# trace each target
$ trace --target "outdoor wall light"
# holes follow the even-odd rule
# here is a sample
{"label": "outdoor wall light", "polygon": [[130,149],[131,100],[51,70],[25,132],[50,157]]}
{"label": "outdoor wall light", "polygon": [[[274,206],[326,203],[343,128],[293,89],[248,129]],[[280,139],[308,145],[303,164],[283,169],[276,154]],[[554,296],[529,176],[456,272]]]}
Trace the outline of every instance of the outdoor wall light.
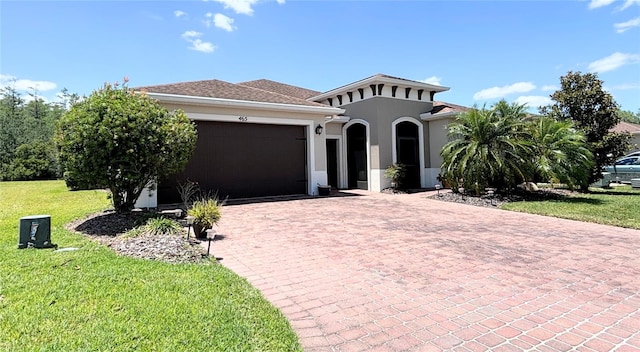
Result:
{"label": "outdoor wall light", "polygon": [[315,129],[315,133],[318,135],[321,135],[323,131],[323,129],[322,125],[318,125]]}

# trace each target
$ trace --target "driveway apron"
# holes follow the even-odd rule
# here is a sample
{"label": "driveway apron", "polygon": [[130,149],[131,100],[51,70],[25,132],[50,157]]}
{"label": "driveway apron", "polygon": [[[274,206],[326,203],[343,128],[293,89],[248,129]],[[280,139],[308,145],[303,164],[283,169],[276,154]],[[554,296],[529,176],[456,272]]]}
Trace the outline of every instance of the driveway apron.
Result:
{"label": "driveway apron", "polygon": [[514,351],[525,350],[548,351],[640,351],[640,231],[426,199],[427,193],[391,195],[360,191],[344,196],[224,206],[219,230],[221,239],[212,243],[212,251],[222,264],[247,279],[288,318],[306,351],[485,351]]}

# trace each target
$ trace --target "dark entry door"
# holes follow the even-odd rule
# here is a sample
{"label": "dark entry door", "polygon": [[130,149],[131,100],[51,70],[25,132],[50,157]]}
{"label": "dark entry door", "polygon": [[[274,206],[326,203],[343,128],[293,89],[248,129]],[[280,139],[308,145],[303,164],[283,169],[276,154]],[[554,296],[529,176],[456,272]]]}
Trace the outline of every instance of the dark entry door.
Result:
{"label": "dark entry door", "polygon": [[327,163],[328,183],[333,189],[338,188],[338,139],[327,139],[326,142]]}
{"label": "dark entry door", "polygon": [[304,126],[277,125],[225,122],[197,121],[198,139],[194,154],[183,172],[168,178],[161,183],[158,191],[159,203],[171,203],[180,201],[176,188],[178,183],[188,179],[198,183],[201,189],[213,192],[218,192],[220,197],[240,198],[298,194],[307,194],[306,157],[306,135]]}
{"label": "dark entry door", "polygon": [[347,128],[347,162],[348,184],[348,188],[358,188],[366,190],[368,189],[367,161],[366,138],[366,127],[362,124],[357,123]]}
{"label": "dark entry door", "polygon": [[396,150],[397,162],[405,165],[406,169],[406,174],[401,186],[404,188],[420,188],[420,170],[419,147],[419,138],[418,127],[416,124],[409,122],[402,122],[396,125]]}

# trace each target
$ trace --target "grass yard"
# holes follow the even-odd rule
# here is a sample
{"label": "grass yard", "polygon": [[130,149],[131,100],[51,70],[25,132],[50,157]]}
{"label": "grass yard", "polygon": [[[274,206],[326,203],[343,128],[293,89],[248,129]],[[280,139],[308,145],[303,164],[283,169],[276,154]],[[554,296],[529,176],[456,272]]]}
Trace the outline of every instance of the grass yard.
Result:
{"label": "grass yard", "polygon": [[[109,207],[105,193],[101,191],[68,192],[62,181],[38,182],[0,182],[0,351],[297,351],[301,350],[297,337],[283,315],[246,281],[215,262],[204,264],[172,264],[119,256],[106,247],[65,230],[62,226],[74,219]],[[52,215],[52,241],[61,247],[79,247],[78,251],[56,252],[50,249],[17,249],[19,217],[39,214]]]}
{"label": "grass yard", "polygon": [[590,193],[578,193],[559,200],[531,201],[516,202],[504,204],[501,208],[509,210],[556,217],[623,227],[629,228],[640,229],[640,190],[635,190],[628,186],[622,186],[609,189],[594,188],[590,189]]}

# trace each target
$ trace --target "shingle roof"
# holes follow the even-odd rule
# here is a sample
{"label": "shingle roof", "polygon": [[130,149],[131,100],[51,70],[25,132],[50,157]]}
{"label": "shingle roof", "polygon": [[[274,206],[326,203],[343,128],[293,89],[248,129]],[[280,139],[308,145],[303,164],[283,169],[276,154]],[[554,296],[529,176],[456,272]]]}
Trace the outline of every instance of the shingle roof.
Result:
{"label": "shingle roof", "polygon": [[265,79],[261,79],[250,81],[237,83],[240,85],[251,87],[268,91],[280,94],[298,98],[303,99],[307,99],[317,95],[321,94],[321,92],[300,87],[286,84],[278,82]]}
{"label": "shingle roof", "polygon": [[633,134],[640,134],[640,125],[627,122],[622,122],[618,123],[618,124],[609,130],[612,132],[627,132]]}
{"label": "shingle roof", "polygon": [[430,112],[432,113],[430,114],[449,113],[454,113],[465,112],[471,110],[470,108],[463,106],[444,102],[440,101],[434,101],[433,108]]}
{"label": "shingle roof", "polygon": [[[152,86],[138,87],[134,89],[140,91],[179,95],[237,100],[297,105],[327,107],[326,105],[309,101],[295,96],[287,95],[242,84],[235,84],[218,80],[203,80],[199,81],[185,82]],[[277,86],[272,83],[271,87]],[[264,83],[265,87],[268,84]]]}

